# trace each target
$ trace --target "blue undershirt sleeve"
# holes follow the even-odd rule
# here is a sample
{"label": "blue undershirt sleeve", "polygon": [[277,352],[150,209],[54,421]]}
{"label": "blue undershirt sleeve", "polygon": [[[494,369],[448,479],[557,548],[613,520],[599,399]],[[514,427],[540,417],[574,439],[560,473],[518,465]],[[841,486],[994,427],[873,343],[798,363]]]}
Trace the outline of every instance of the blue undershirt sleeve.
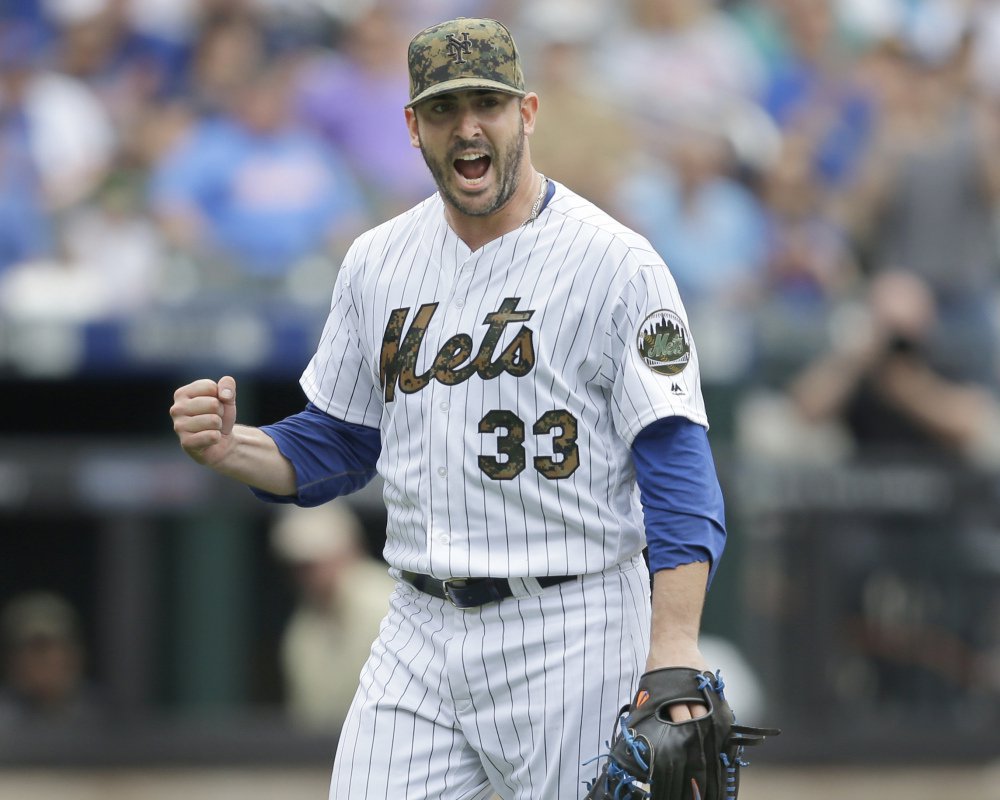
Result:
{"label": "blue undershirt sleeve", "polygon": [[274,440],[279,450],[293,465],[296,476],[297,494],[290,496],[276,495],[251,486],[251,491],[262,501],[277,503],[290,503],[307,507],[316,506],[364,487],[376,475],[376,464],[381,448],[380,431],[375,428],[347,423],[324,412],[310,402],[305,410],[261,429]]}
{"label": "blue undershirt sleeve", "polygon": [[709,586],[725,547],[726,535],[724,503],[706,430],[703,426],[682,417],[671,417],[655,421],[640,432],[633,443],[632,452],[644,515],[650,570],[654,572],[694,562],[709,562]]}

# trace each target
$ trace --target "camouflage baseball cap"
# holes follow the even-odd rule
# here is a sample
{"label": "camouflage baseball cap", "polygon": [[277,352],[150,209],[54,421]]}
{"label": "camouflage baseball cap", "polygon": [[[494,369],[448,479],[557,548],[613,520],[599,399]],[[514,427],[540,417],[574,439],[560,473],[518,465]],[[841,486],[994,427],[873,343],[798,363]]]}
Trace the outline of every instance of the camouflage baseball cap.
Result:
{"label": "camouflage baseball cap", "polygon": [[517,49],[509,31],[503,24],[491,19],[458,18],[428,28],[417,34],[410,43],[408,53],[410,84],[410,100],[406,107],[410,107],[430,97],[448,92],[467,89],[492,89],[519,96],[525,96],[524,79]]}

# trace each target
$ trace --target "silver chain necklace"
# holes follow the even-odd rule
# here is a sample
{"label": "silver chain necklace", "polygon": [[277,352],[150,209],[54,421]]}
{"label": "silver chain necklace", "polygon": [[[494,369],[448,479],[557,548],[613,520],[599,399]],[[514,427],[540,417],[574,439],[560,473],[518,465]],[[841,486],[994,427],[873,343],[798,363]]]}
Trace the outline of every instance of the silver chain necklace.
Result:
{"label": "silver chain necklace", "polygon": [[545,195],[548,181],[546,177],[540,173],[540,190],[534,202],[529,215],[524,224],[527,225],[534,221],[537,217],[541,209],[541,205]]}

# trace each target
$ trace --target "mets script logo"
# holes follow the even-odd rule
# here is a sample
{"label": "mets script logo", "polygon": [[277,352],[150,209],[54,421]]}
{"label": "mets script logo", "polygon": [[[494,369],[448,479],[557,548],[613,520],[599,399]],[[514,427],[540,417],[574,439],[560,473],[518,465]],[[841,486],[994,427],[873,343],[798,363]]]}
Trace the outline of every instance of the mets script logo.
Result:
{"label": "mets script logo", "polygon": [[469,34],[466,32],[462,34],[462,39],[457,38],[454,34],[448,34],[447,39],[446,51],[453,60],[453,63],[458,64],[466,63],[463,55],[471,55],[472,51],[472,44],[469,38]]}
{"label": "mets script logo", "polygon": [[691,351],[689,337],[684,324],[677,314],[668,310],[660,310],[647,317],[640,327],[637,339],[638,352],[647,366],[657,374],[671,376],[682,372],[690,361]]}
{"label": "mets script logo", "polygon": [[482,324],[489,326],[474,357],[472,336],[462,333],[454,335],[442,345],[428,370],[417,375],[416,366],[422,342],[430,322],[439,304],[430,302],[419,307],[408,330],[403,334],[404,323],[410,311],[409,307],[392,310],[386,326],[380,356],[380,379],[386,404],[394,400],[396,387],[406,394],[418,392],[434,380],[446,385],[457,385],[478,374],[483,380],[491,380],[506,372],[516,377],[522,377],[532,370],[535,362],[533,332],[523,324],[512,340],[494,361],[493,354],[508,324],[527,321],[534,315],[534,310],[517,310],[520,297],[504,298],[497,311],[486,314]]}

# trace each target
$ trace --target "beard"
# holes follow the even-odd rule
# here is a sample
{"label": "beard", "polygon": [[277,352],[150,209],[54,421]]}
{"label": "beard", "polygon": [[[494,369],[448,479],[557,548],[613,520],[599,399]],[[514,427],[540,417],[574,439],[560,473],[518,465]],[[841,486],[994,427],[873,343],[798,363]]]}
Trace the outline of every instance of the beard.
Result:
{"label": "beard", "polygon": [[[488,216],[503,208],[511,198],[518,187],[520,170],[524,155],[525,143],[524,124],[522,119],[518,133],[499,156],[488,143],[471,140],[461,140],[454,145],[446,159],[442,160],[433,159],[421,142],[420,150],[426,165],[430,171],[440,192],[448,203],[464,215],[481,217]],[[491,158],[490,169],[495,170],[497,177],[495,193],[491,200],[484,206],[474,206],[465,201],[451,187],[448,179],[454,172],[453,162],[460,154],[474,149],[482,149]]]}

